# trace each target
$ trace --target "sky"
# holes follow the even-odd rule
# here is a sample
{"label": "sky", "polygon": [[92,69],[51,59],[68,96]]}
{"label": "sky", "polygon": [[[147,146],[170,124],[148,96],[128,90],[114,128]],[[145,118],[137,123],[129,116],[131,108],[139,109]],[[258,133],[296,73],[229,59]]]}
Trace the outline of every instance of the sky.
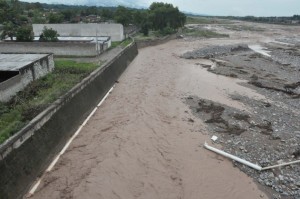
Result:
{"label": "sky", "polygon": [[[172,3],[173,5],[178,7],[181,11],[190,12],[198,14],[202,14],[222,16],[246,16],[250,15],[257,16],[291,16],[295,14],[300,14],[300,0],[155,0],[158,2],[163,2]],[[120,4],[131,7],[144,7],[148,8],[153,1],[149,0],[70,0],[66,1],[52,0],[20,0],[30,2],[53,3],[67,4],[84,5],[98,5],[96,6],[105,5],[113,5],[115,6]]]}

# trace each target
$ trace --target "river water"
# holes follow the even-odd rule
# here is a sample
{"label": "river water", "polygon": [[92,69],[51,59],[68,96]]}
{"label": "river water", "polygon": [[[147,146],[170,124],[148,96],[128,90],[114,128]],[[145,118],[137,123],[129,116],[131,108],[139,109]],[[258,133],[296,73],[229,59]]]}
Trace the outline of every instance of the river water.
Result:
{"label": "river water", "polygon": [[[95,198],[114,199],[120,198],[129,199],[133,198],[162,199],[197,199],[201,198],[210,199],[249,199],[267,197],[249,177],[238,169],[228,160],[204,149],[203,145],[210,137],[202,121],[194,116],[184,102],[185,97],[193,95],[212,100],[241,109],[248,110],[244,105],[229,98],[228,94],[235,92],[255,98],[264,98],[252,90],[239,85],[239,80],[218,76],[209,72],[195,64],[206,60],[187,60],[179,58],[182,52],[194,48],[196,42],[187,42],[180,40],[175,40],[162,45],[141,49],[138,55],[122,76],[112,93],[94,115],[58,162],[53,171],[46,175],[33,198]],[[196,45],[201,46],[201,41]],[[194,122],[188,120],[193,118]]]}

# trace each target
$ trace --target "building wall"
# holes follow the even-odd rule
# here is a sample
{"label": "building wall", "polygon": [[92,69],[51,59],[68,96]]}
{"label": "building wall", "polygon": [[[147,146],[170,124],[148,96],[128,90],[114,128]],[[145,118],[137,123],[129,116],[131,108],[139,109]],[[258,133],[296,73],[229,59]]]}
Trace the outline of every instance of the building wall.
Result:
{"label": "building wall", "polygon": [[91,43],[71,42],[0,42],[0,53],[52,53],[57,56],[70,56],[91,57],[96,56],[100,54],[104,51],[111,46],[111,40],[108,41],[108,46],[104,45],[102,52],[101,50],[101,46],[100,42],[97,48],[96,43]]}
{"label": "building wall", "polygon": [[34,35],[39,37],[42,32],[44,27],[51,28],[57,31],[60,36],[110,36],[112,41],[122,41],[124,38],[124,29],[122,24],[95,24],[89,23],[91,24],[33,24],[33,27]]}
{"label": "building wall", "polygon": [[73,56],[90,57],[99,55],[101,53],[96,51],[96,45],[95,43],[91,43],[69,42],[0,42],[0,53],[53,53],[54,55],[61,56]]}
{"label": "building wall", "polygon": [[53,55],[51,54],[39,60],[34,62],[20,70],[18,75],[5,81],[1,83],[0,84],[0,101],[8,101],[12,97],[18,92],[25,88],[30,82],[43,76],[50,72],[54,69],[54,66]]}

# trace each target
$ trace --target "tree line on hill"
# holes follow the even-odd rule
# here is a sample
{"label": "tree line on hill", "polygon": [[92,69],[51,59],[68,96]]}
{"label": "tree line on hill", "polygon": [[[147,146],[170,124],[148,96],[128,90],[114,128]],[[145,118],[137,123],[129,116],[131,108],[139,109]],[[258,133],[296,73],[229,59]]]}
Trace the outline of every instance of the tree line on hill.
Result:
{"label": "tree line on hill", "polygon": [[300,24],[300,15],[294,15],[290,17],[258,17],[252,16],[238,17],[234,16],[220,17],[223,18],[233,20],[238,20],[254,22],[264,23],[281,24]]}
{"label": "tree line on hill", "polygon": [[[115,22],[123,24],[124,26],[133,25],[137,27],[147,36],[150,29],[160,31],[164,34],[169,34],[175,31],[186,23],[186,18],[185,14],[179,11],[178,7],[174,7],[172,4],[155,2],[147,9],[133,9],[122,6],[103,8],[105,7],[87,6],[76,6],[56,5],[36,3],[30,3],[13,0],[8,1],[4,0],[0,0],[0,24],[3,24],[1,39],[9,37],[12,41],[15,36],[17,41],[32,41],[34,37],[31,24],[36,23],[85,23],[92,22],[96,23],[105,22]],[[48,33],[49,33],[49,30],[44,30]],[[55,34],[52,31],[51,34]],[[55,38],[53,41],[57,41]]]}

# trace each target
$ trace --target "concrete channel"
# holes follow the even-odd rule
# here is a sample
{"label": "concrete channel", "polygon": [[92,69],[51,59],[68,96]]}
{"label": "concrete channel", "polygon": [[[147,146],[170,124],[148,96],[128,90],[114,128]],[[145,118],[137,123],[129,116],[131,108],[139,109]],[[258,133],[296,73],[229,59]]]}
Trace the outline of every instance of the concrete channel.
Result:
{"label": "concrete channel", "polygon": [[45,169],[65,144],[67,140],[71,137],[75,129],[81,124],[88,114],[104,96],[125,70],[130,63],[137,55],[138,51],[135,41],[118,54],[110,61],[103,66],[92,73],[80,83],[63,96],[56,101],[49,107],[30,122],[29,124],[0,146],[0,198],[21,198],[23,194],[27,191],[35,179],[41,175]]}

